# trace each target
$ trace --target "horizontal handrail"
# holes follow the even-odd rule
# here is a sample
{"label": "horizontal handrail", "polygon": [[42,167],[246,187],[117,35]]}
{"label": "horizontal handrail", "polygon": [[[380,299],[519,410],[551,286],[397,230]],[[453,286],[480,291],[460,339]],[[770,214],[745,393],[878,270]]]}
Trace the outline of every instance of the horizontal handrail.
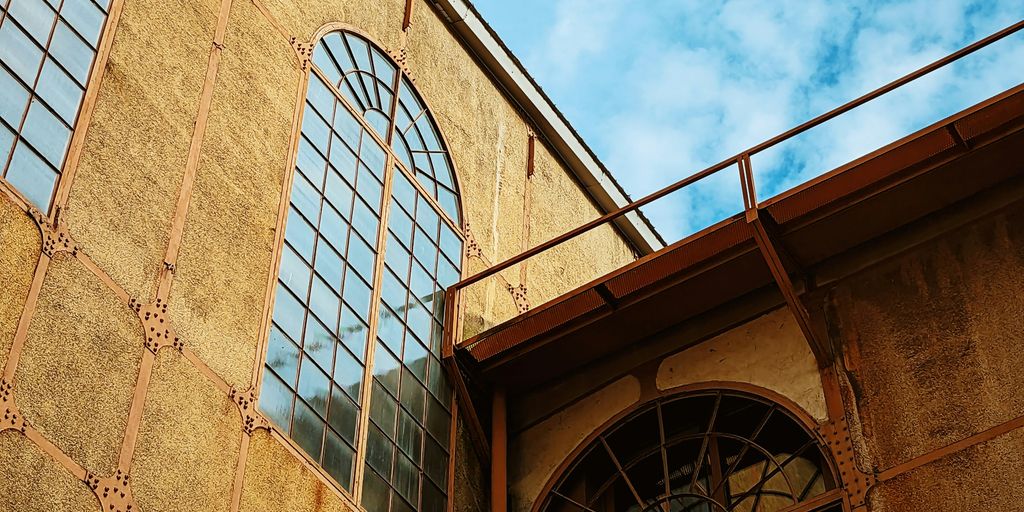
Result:
{"label": "horizontal handrail", "polygon": [[873,100],[980,50],[1019,31],[1024,29],[1024,19],[911,72],[846,103],[747,149],[729,158],[597,218],[471,276],[465,278],[450,287],[459,290],[496,274],[528,259],[539,253],[568,241],[597,227],[679,190],[732,165],[737,164],[741,159],[752,156],[777,145]]}

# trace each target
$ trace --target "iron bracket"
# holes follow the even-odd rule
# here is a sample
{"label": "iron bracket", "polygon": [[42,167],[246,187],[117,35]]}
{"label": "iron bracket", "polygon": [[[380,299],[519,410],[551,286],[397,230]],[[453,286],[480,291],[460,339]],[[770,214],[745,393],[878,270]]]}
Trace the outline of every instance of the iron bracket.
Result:
{"label": "iron bracket", "polygon": [[119,469],[112,477],[101,477],[91,472],[86,473],[84,481],[95,493],[101,504],[101,509],[105,512],[130,512],[140,510],[136,505],[130,489],[128,473]]}
{"label": "iron bracket", "polygon": [[134,310],[142,322],[146,339],[143,346],[155,355],[164,347],[171,347],[180,352],[184,349],[184,345],[171,326],[167,313],[168,304],[159,297],[154,303],[144,304],[133,298],[129,300],[129,307]]}
{"label": "iron bracket", "polygon": [[509,293],[511,294],[514,301],[520,314],[526,313],[531,308],[527,297],[527,289],[524,284],[514,285],[506,283],[506,287]]}
{"label": "iron bracket", "polygon": [[14,400],[13,385],[5,379],[0,379],[0,407],[3,411],[3,415],[0,419],[0,432],[7,430],[15,430],[24,433],[26,425],[24,418],[17,407]]}
{"label": "iron bracket", "polygon": [[863,472],[857,465],[855,454],[848,423],[844,415],[840,415],[838,419],[834,419],[817,427],[818,432],[832,453],[833,458],[836,462],[840,485],[847,496],[851,507],[855,510],[865,505],[868,492],[877,480],[875,475]]}
{"label": "iron bracket", "polygon": [[46,214],[33,207],[28,211],[39,228],[42,236],[42,252],[51,258],[56,254],[62,252],[67,252],[73,256],[77,255],[80,246],[73,240],[67,227],[60,220],[61,209],[57,207],[53,223],[50,223]]}
{"label": "iron bracket", "polygon": [[241,415],[243,424],[243,430],[246,434],[251,435],[258,429],[270,429],[269,421],[256,410],[257,398],[257,393],[253,387],[241,390],[233,386],[229,393],[229,397],[237,406]]}

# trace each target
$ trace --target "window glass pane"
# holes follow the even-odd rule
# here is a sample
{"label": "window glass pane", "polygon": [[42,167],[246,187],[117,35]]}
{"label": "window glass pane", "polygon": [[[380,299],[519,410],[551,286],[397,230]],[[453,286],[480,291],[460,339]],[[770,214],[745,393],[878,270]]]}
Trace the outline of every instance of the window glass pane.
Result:
{"label": "window glass pane", "polygon": [[416,220],[418,227],[424,231],[432,240],[438,239],[438,229],[440,222],[440,217],[429,203],[422,196],[417,198]]}
{"label": "window glass pane", "polygon": [[367,337],[368,326],[353,312],[345,305],[339,332],[342,340],[346,347],[362,361],[365,353],[365,348]]}
{"label": "window glass pane", "polygon": [[14,135],[7,127],[0,123],[0,161],[6,162],[12,150],[15,137]]}
{"label": "window glass pane", "polygon": [[434,244],[432,238],[418,228],[415,231],[415,239],[413,247],[413,252],[419,262],[423,265],[426,270],[431,271],[435,268],[437,257],[438,248]]}
{"label": "window glass pane", "polygon": [[378,51],[374,49],[373,54],[373,68],[376,76],[390,88],[394,81],[396,70],[395,66],[385,57]]}
{"label": "window glass pane", "polygon": [[350,272],[345,282],[344,291],[344,300],[346,305],[359,316],[359,318],[365,321],[369,319],[371,292],[370,287],[358,277]]}
{"label": "window glass pane", "polygon": [[442,404],[432,397],[428,397],[427,402],[427,427],[432,436],[439,441],[442,446],[447,449],[449,442],[450,420],[451,422],[450,414],[447,412]]}
{"label": "window glass pane", "polygon": [[399,362],[392,354],[382,343],[378,342],[376,348],[373,367],[374,371],[374,375],[378,381],[394,395],[398,394],[401,369]]}
{"label": "window glass pane", "polygon": [[321,212],[320,229],[320,234],[328,240],[334,249],[340,253],[345,251],[348,234],[348,225],[342,218],[338,212],[329,204],[324,204]]}
{"label": "window glass pane", "polygon": [[408,370],[404,370],[402,375],[401,392],[401,402],[409,411],[413,416],[419,419],[423,419],[424,403],[424,388]]}
{"label": "window glass pane", "polygon": [[404,173],[396,169],[394,174],[392,194],[396,201],[400,204],[409,212],[414,212],[415,201],[417,193],[413,185],[409,182]]}
{"label": "window glass pane", "polygon": [[430,274],[419,264],[415,262],[411,265],[410,288],[414,296],[421,300],[429,300],[430,296],[434,290],[434,282]]}
{"label": "window glass pane", "polygon": [[[331,148],[330,161],[335,170],[351,184],[355,182],[357,159],[355,153],[351,150],[335,135],[333,139],[333,144]],[[348,202],[337,202],[339,208],[347,206]]]}
{"label": "window glass pane", "polygon": [[318,189],[322,183],[326,166],[326,161],[323,157],[306,138],[300,137],[297,160],[297,166],[301,173],[313,183]]}
{"label": "window glass pane", "polygon": [[52,59],[47,59],[42,70],[37,87],[37,92],[60,116],[68,125],[73,126],[84,91],[73,80],[70,76],[58,67]]}
{"label": "window glass pane", "polygon": [[344,488],[349,491],[351,487],[352,468],[354,457],[354,450],[335,433],[328,428],[323,458],[323,465],[328,474]]}
{"label": "window glass pane", "polygon": [[388,241],[385,250],[385,260],[389,268],[399,277],[402,282],[406,281],[409,274],[410,261],[411,255],[396,240],[393,235],[388,233]]}
{"label": "window glass pane", "polygon": [[311,75],[307,92],[307,100],[322,117],[329,120],[333,118],[335,103],[335,96],[330,90],[328,85],[324,84],[322,80],[315,75]]}
{"label": "window glass pane", "polygon": [[407,337],[403,357],[403,363],[422,381],[426,381],[427,353],[426,348],[413,338]]}
{"label": "window glass pane", "polygon": [[395,401],[384,389],[380,383],[375,381],[373,384],[370,408],[370,415],[376,425],[391,439],[395,436],[397,405]]}
{"label": "window glass pane", "polygon": [[103,22],[105,17],[104,13],[89,0],[65,0],[61,9],[61,15],[71,23],[73,27],[81,33],[94,47],[98,44]]}
{"label": "window glass pane", "polygon": [[57,176],[56,172],[49,166],[35,153],[20,141],[16,146],[7,174],[6,179],[20,191],[25,197],[42,211],[48,211]]}
{"label": "window glass pane", "polygon": [[[382,290],[381,294],[384,301],[387,304],[393,309],[403,311],[407,300],[407,291],[404,286],[392,272],[389,270],[384,272],[382,283]],[[401,315],[397,313],[391,316],[397,317],[401,322]]]}
{"label": "window glass pane", "polygon": [[4,23],[0,28],[0,59],[26,84],[34,83],[43,53],[41,49],[20,29],[13,23]]}
{"label": "window glass pane", "polygon": [[457,266],[461,265],[462,247],[462,242],[458,235],[446,224],[442,224],[440,232],[440,247],[443,254],[453,263]]}
{"label": "window glass pane", "polygon": [[384,166],[385,162],[385,150],[371,137],[364,137],[360,149],[360,158],[378,178],[383,177]]}
{"label": "window glass pane", "polygon": [[[444,512],[446,509],[446,501],[444,493],[428,481],[424,481],[423,485],[422,500],[422,505],[420,509],[423,512]],[[440,459],[443,461],[447,457]]]}
{"label": "window glass pane", "polygon": [[283,382],[271,373],[265,372],[263,378],[259,399],[259,406],[261,411],[266,415],[268,419],[279,427],[287,432],[291,417],[291,410],[293,394],[285,385]]}
{"label": "window glass pane", "polygon": [[339,107],[334,115],[334,129],[351,149],[354,150],[358,148],[360,134],[362,130],[359,123],[348,109]]}
{"label": "window glass pane", "polygon": [[[377,335],[386,346],[394,353],[401,353],[404,328],[401,318],[388,307],[384,306],[380,308],[378,331]],[[397,385],[391,390],[397,394]]]}
{"label": "window glass pane", "polygon": [[275,326],[271,330],[266,364],[272,368],[283,380],[288,386],[294,388],[298,372],[299,348],[291,341]]}
{"label": "window glass pane", "polygon": [[283,249],[279,279],[297,295],[303,297],[307,296],[311,271],[309,267],[293,249],[286,245]]}
{"label": "window glass pane", "polygon": [[343,265],[341,257],[322,237],[316,247],[315,268],[318,274],[335,290],[340,290],[342,285]]}
{"label": "window glass pane", "polygon": [[382,185],[375,177],[371,175],[365,166],[360,166],[359,176],[357,183],[357,190],[359,194],[370,206],[373,211],[379,213],[381,205]]}
{"label": "window glass pane", "polygon": [[305,359],[302,363],[300,370],[298,390],[298,395],[321,416],[326,416],[329,385],[329,377],[315,365],[311,363],[309,359]]}
{"label": "window glass pane", "polygon": [[459,271],[445,259],[441,259],[438,264],[437,277],[439,284],[446,289],[460,280]]}
{"label": "window glass pane", "polygon": [[71,132],[64,124],[39,101],[33,100],[29,109],[22,131],[22,136],[55,168],[60,169],[70,140]]}
{"label": "window glass pane", "polygon": [[296,400],[294,407],[294,418],[291,433],[292,438],[298,443],[300,447],[310,455],[316,461],[320,461],[325,424],[302,400]]}
{"label": "window glass pane", "polygon": [[386,482],[371,469],[367,467],[364,472],[362,503],[363,508],[368,511],[383,511],[390,510],[388,506],[390,493],[390,488]]}
{"label": "window glass pane", "polygon": [[0,88],[3,92],[0,96],[0,117],[10,125],[16,129],[18,127],[28,105],[29,93],[6,69],[0,67]]}
{"label": "window glass pane", "polygon": [[304,308],[291,294],[286,288],[279,284],[276,292],[273,319],[276,324],[291,338],[294,340],[301,340],[302,326],[304,315]]}
{"label": "window glass pane", "polygon": [[404,452],[411,459],[415,462],[419,462],[422,443],[422,431],[419,425],[408,412],[400,407],[398,418],[398,445]]}
{"label": "window glass pane", "polygon": [[307,103],[306,108],[303,116],[302,131],[303,136],[307,137],[314,147],[322,154],[328,155],[328,146],[330,138],[328,126],[315,110]]}
{"label": "window glass pane", "polygon": [[[354,194],[352,189],[333,168],[327,175],[325,190],[325,196],[344,218],[350,218],[352,199]],[[338,152],[348,152],[343,149]]]}
{"label": "window glass pane", "polygon": [[366,459],[368,464],[379,472],[390,476],[391,469],[391,465],[394,449],[394,445],[383,432],[374,425],[370,423],[368,432],[367,445],[367,452]]}
{"label": "window glass pane", "polygon": [[12,16],[41,46],[45,46],[52,28],[56,14],[53,9],[42,0],[13,0],[9,7],[8,15]]}
{"label": "window glass pane", "polygon": [[289,215],[286,228],[285,238],[295,249],[300,256],[308,262],[313,261],[313,249],[315,237],[314,229],[298,212],[293,206],[289,211]]}
{"label": "window glass pane", "polygon": [[333,380],[338,383],[353,401],[357,403],[361,400],[360,396],[361,392],[363,372],[363,365],[343,346],[339,345],[336,349]]}
{"label": "window glass pane", "polygon": [[414,504],[418,500],[419,488],[419,472],[413,461],[400,452],[396,454],[393,482],[398,492],[405,498]]}
{"label": "window glass pane", "polygon": [[432,357],[430,362],[429,377],[429,384],[431,392],[446,408],[450,408],[450,401],[452,392],[446,376],[438,359]]}
{"label": "window glass pane", "polygon": [[329,418],[329,424],[347,441],[352,444],[355,444],[357,426],[358,422],[358,409],[356,405],[339,387],[335,386],[332,391]]}
{"label": "window glass pane", "polygon": [[313,58],[314,64],[331,80],[332,84],[336,84],[341,78],[341,73],[337,66],[329,54],[324,44],[320,44],[314,49]]}
{"label": "window glass pane", "polygon": [[374,249],[370,247],[367,243],[357,236],[350,237],[347,259],[349,263],[363,279],[369,282],[373,280],[373,272],[376,255]]}
{"label": "window glass pane", "polygon": [[325,371],[329,372],[332,367],[334,346],[335,344],[334,337],[331,330],[329,330],[314,318],[307,318],[303,341],[303,350]]}
{"label": "window glass pane", "polygon": [[428,477],[437,485],[443,488],[447,487],[447,454],[435,440],[427,436],[424,441],[423,467]]}
{"label": "window glass pane", "polygon": [[294,178],[290,201],[309,221],[315,225],[319,218],[321,198],[319,189],[308,181],[305,177],[297,173]]}
{"label": "window glass pane", "polygon": [[360,235],[372,245],[376,245],[377,241],[377,231],[379,224],[379,219],[363,201],[354,201],[353,221],[353,225]]}
{"label": "window glass pane", "polygon": [[412,245],[413,223],[412,219],[400,207],[396,207],[390,209],[389,216],[389,229],[394,233],[395,237],[408,247]]}
{"label": "window glass pane", "polygon": [[310,309],[320,320],[333,329],[338,323],[340,300],[331,287],[317,277],[314,277],[310,293]]}

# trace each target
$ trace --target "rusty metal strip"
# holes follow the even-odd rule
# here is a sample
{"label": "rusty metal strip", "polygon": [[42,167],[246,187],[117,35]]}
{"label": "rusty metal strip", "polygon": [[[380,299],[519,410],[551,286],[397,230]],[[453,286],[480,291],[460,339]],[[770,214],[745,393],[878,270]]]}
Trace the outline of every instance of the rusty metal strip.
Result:
{"label": "rusty metal strip", "polygon": [[405,5],[404,13],[402,23],[402,31],[404,32],[408,30],[412,24],[412,20],[414,7],[416,0],[406,0]]}
{"label": "rusty metal strip", "polygon": [[248,455],[251,436],[244,431],[241,436],[238,459],[235,472],[230,505],[230,512],[239,512],[242,494],[244,484],[244,478]]}
{"label": "rusty metal strip", "polygon": [[251,0],[252,3],[263,16],[272,26],[286,41],[292,41],[292,36],[268,10],[261,0]]}
{"label": "rusty metal strip", "polygon": [[192,351],[188,347],[184,347],[181,351],[184,357],[188,360],[220,390],[229,396],[233,388],[217,374],[203,361]]}
{"label": "rusty metal strip", "polygon": [[492,392],[491,451],[490,480],[491,512],[506,512],[508,507],[507,453],[508,449],[507,430],[507,406],[505,389],[497,388]]}
{"label": "rusty metal strip", "polygon": [[139,430],[140,430],[143,411],[156,355],[146,349],[143,354],[139,372],[135,386],[132,400],[129,411],[126,429],[119,454],[118,468],[126,471],[130,469],[131,462],[133,457]]}
{"label": "rusty metal strip", "polygon": [[30,425],[26,425],[24,435],[31,441],[41,450],[50,456],[73,475],[80,480],[85,480],[87,474],[87,470],[72,459],[47,439],[37,430]]}
{"label": "rusty metal strip", "polygon": [[1024,426],[1024,415],[1018,417],[938,449],[882,471],[877,474],[877,481],[886,481],[950,455],[989,441]]}
{"label": "rusty metal strip", "polygon": [[459,411],[459,402],[454,396],[453,390],[451,402],[451,427],[449,437],[449,462],[447,470],[448,477],[446,490],[447,500],[446,512],[455,512],[454,502],[456,459],[458,455],[457,444],[457,439]]}
{"label": "rusty metal strip", "polygon": [[101,85],[123,8],[124,0],[115,0],[112,4],[105,24],[105,28],[87,82],[87,89],[82,103],[69,146],[68,154],[55,193],[52,210],[56,211],[57,207],[66,207],[69,197],[70,189],[80,161],[92,116],[94,112]]}
{"label": "rusty metal strip", "polygon": [[127,291],[114,281],[107,273],[97,266],[95,262],[86,254],[82,251],[77,251],[76,258],[91,272],[111,291],[125,304],[130,304],[131,298]]}
{"label": "rusty metal strip", "polygon": [[195,119],[193,133],[189,148],[183,177],[169,235],[169,240],[164,259],[165,264],[161,269],[157,297],[166,300],[169,296],[173,275],[183,236],[184,227],[195,181],[214,93],[224,41],[232,0],[222,0],[210,53],[206,75],[200,98],[199,109]]}
{"label": "rusty metal strip", "polygon": [[834,504],[842,500],[842,491],[839,489],[833,489],[833,490],[825,492],[802,502],[782,508],[777,512],[812,512],[819,509],[824,506]]}
{"label": "rusty metal strip", "polygon": [[753,229],[754,238],[763,257],[776,283],[813,353],[819,368],[824,368],[830,364],[832,357],[827,345],[816,333],[811,324],[810,317],[796,291],[778,250],[778,242],[774,241],[758,206],[755,185],[749,155],[742,155],[739,159],[739,170],[745,208],[746,221]]}
{"label": "rusty metal strip", "polygon": [[50,257],[41,252],[34,271],[33,277],[15,333],[4,369],[3,378],[9,382],[13,381],[22,350],[28,334],[28,330],[36,307],[41,289],[50,261]]}
{"label": "rusty metal strip", "polygon": [[[528,136],[527,159],[527,166],[524,186],[523,231],[522,235],[523,239],[522,247],[522,251],[528,250],[531,242],[531,221],[533,176],[535,172],[535,153],[536,135],[531,130]],[[527,276],[527,271],[529,260],[525,260],[520,266],[520,285],[525,287]]]}

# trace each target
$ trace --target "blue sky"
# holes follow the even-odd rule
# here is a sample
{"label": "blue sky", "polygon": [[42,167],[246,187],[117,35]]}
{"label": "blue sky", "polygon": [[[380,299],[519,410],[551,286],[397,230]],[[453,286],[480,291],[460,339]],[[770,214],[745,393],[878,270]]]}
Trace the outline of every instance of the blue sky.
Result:
{"label": "blue sky", "polygon": [[[915,0],[844,2],[761,0],[474,0],[474,4],[634,199],[717,162],[1019,20],[1024,18],[1024,0]],[[767,198],[1024,81],[1024,34],[1019,33],[946,69],[860,108],[752,159],[760,200]],[[736,172],[724,172],[644,209],[670,242],[737,212],[742,208]]]}

